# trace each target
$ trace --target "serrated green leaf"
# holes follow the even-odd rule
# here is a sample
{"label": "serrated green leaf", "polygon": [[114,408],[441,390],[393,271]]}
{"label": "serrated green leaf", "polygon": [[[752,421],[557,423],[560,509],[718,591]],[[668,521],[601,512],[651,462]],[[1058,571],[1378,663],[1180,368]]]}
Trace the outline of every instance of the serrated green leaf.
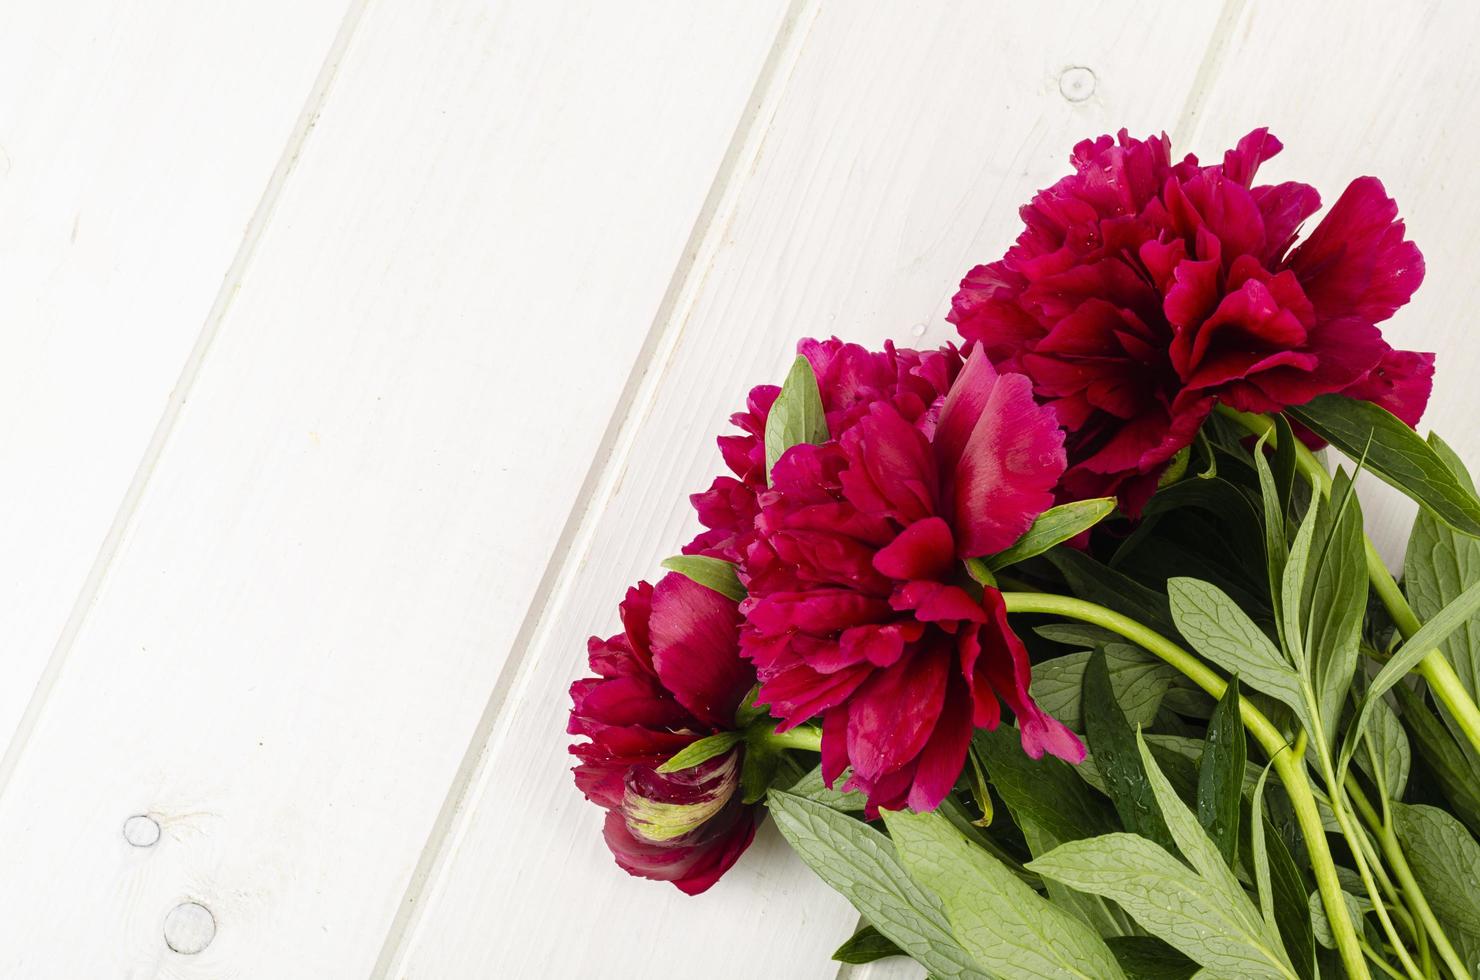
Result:
{"label": "serrated green leaf", "polygon": [[1018,731],[1003,724],[996,731],[977,730],[972,743],[980,753],[990,781],[1016,819],[1034,821],[1059,841],[1068,841],[1110,832],[1120,827],[1110,804],[1082,781],[1070,765],[1049,755],[1034,761],[1022,751]]}
{"label": "serrated green leaf", "polygon": [[1197,874],[1157,844],[1135,834],[1120,833],[1064,844],[1029,864],[1029,869],[1076,889],[1113,899],[1148,931],[1205,967],[1230,976],[1295,979],[1295,974],[1264,936],[1262,926],[1253,928]]}
{"label": "serrated green leaf", "polygon": [[1092,651],[1085,669],[1083,681],[1083,714],[1088,746],[1125,829],[1139,834],[1170,848],[1172,840],[1156,804],[1152,788],[1144,771],[1136,733],[1127,720],[1117,701],[1110,679],[1104,650]]}
{"label": "serrated green leaf", "polygon": [[937,977],[947,980],[990,980],[990,975],[968,955],[955,938],[940,899],[914,882],[900,861],[891,839],[867,824],[819,803],[773,789],[768,797],[770,812],[779,830],[806,864],[822,879],[851,902],[857,910],[885,936]]}
{"label": "serrated green leaf", "polygon": [[1239,703],[1238,677],[1231,679],[1208,726],[1204,751],[1199,763],[1197,814],[1199,822],[1230,867],[1235,866],[1247,750]]}
{"label": "serrated green leaf", "polygon": [[820,444],[827,441],[829,435],[818,383],[810,363],[804,356],[798,356],[793,363],[777,397],[768,414],[765,432],[766,471],[768,479],[776,463],[787,449],[799,444]]}
{"label": "serrated green leaf", "polygon": [[871,925],[864,925],[832,954],[832,960],[850,964],[864,964],[889,957],[906,955],[900,948]]}
{"label": "serrated green leaf", "polygon": [[1071,978],[1075,980],[1112,980],[1123,976],[1109,948],[1087,925],[1042,898],[987,853],[971,845],[941,815],[886,811],[883,816],[902,863],[916,882],[939,897],[956,938],[975,962],[1005,978]]}
{"label": "serrated green leaf", "polygon": [[1197,964],[1161,940],[1150,936],[1124,936],[1108,939],[1107,942],[1128,980],[1187,980],[1198,972]]}
{"label": "serrated green leaf", "polygon": [[685,770],[699,765],[727,752],[744,738],[740,732],[721,732],[691,743],[657,768],[658,773],[670,773]]}
{"label": "serrated green leaf", "polygon": [[1230,673],[1238,676],[1249,686],[1279,700],[1304,718],[1305,708],[1299,677],[1272,642],[1222,590],[1211,584],[1193,579],[1177,578],[1168,581],[1168,592],[1173,615],[1182,634],[1199,654]]}
{"label": "serrated green leaf", "polygon": [[696,555],[677,555],[662,561],[662,566],[686,577],[697,583],[738,602],[746,598],[747,592],[739,580],[734,565],[721,559]]}
{"label": "serrated green leaf", "polygon": [[995,572],[1016,563],[1043,553],[1091,528],[1113,512],[1116,506],[1116,498],[1096,498],[1075,501],[1053,507],[1039,515],[1025,534],[1009,548],[985,559],[989,569]]}
{"label": "serrated green leaf", "polygon": [[1420,886],[1446,931],[1452,928],[1480,940],[1480,844],[1454,816],[1433,806],[1396,804],[1393,809],[1396,830]]}
{"label": "serrated green leaf", "polygon": [[[1131,725],[1150,725],[1168,688],[1177,675],[1174,668],[1140,648],[1123,642],[1104,643],[1103,648],[1115,698]],[[1082,691],[1085,667],[1091,656],[1087,650],[1034,664],[1029,692],[1040,708],[1076,732],[1083,732]]]}
{"label": "serrated green leaf", "polygon": [[1393,486],[1426,507],[1452,528],[1473,536],[1480,536],[1480,500],[1454,476],[1441,457],[1416,432],[1383,408],[1371,402],[1334,395],[1321,395],[1304,405],[1288,410],[1296,419],[1352,459],[1365,458],[1365,467]]}

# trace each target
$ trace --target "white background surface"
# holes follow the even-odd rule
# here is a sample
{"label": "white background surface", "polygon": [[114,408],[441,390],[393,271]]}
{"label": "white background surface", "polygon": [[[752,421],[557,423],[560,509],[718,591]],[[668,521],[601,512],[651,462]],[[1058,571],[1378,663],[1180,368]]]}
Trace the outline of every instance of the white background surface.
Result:
{"label": "white background surface", "polygon": [[[1243,132],[1266,123],[1288,144],[1265,176],[1315,183],[1329,202],[1359,173],[1383,178],[1428,260],[1428,282],[1386,331],[1395,344],[1439,351],[1438,391],[1427,420],[1472,460],[1480,457],[1476,388],[1480,189],[1473,183],[1480,7],[1440,2],[1213,3],[473,0],[9,0],[0,6],[0,658],[0,978],[569,978],[834,978],[828,955],[857,919],[767,832],[722,884],[697,900],[617,871],[567,773],[564,690],[583,667],[585,636],[615,631],[617,598],[695,529],[685,498],[721,466],[712,440],[751,384],[778,378],[803,334],[933,345],[952,336],[942,318],[961,273],[1000,254],[1017,232],[1016,207],[1064,171],[1074,141],[1124,126],[1214,159]],[[174,953],[164,939],[172,910],[191,901],[209,910],[216,934],[199,954]],[[1367,506],[1392,559],[1410,514],[1377,491]],[[131,847],[122,826],[135,813],[161,825],[156,845]],[[908,976],[912,971],[872,966],[852,977]]]}

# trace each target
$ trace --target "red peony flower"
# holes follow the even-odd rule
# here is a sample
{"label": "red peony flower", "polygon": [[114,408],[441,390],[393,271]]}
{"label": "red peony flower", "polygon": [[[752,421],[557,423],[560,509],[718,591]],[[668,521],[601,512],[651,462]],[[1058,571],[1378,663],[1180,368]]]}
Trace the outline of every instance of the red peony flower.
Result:
{"label": "red peony flower", "polygon": [[1391,350],[1375,326],[1405,304],[1423,279],[1424,263],[1379,180],[1357,178],[1303,243],[1293,248],[1301,223],[1320,208],[1318,192],[1301,183],[1253,186],[1256,169],[1282,146],[1262,128],[1247,135],[1220,165],[1202,167],[1192,155],[1173,165],[1167,138],[1086,140],[1072,151],[1073,173],[1039,194],[1022,211],[1026,228],[1002,260],[969,271],[948,316],[968,341],[980,341],[999,368],[1025,373],[1068,431],[1068,467],[1061,495],[1072,499],[1118,493],[1125,510],[1138,513],[1172,456],[1189,444],[1216,401],[1250,412],[1275,412],[1333,391],[1374,401],[1414,426],[1425,407],[1431,387],[1433,355]]}
{"label": "red peony flower", "polygon": [[[756,537],[747,550],[743,572],[749,587],[741,645],[762,680],[757,700],[790,727],[822,714],[823,773],[831,785],[848,765],[854,771],[848,786],[867,792],[871,807],[933,809],[951,789],[963,766],[973,727],[996,727],[1004,700],[1017,716],[1025,749],[1036,758],[1046,751],[1078,761],[1084,750],[1068,729],[1042,712],[1028,695],[1029,664],[1024,647],[1007,625],[1002,600],[993,588],[978,598],[963,577],[961,559],[995,553],[1011,545],[1052,502],[1052,491],[1065,465],[1063,436],[1050,412],[1035,404],[1027,377],[998,374],[981,351],[976,351],[937,410],[924,400],[875,399],[842,435],[823,445],[795,445],[775,464],[771,487],[760,495]],[[939,370],[931,362],[931,354],[921,364],[922,374]]]}
{"label": "red peony flower", "polygon": [[619,865],[632,875],[671,882],[689,895],[704,891],[732,866],[751,841],[762,810],[742,804],[738,791],[742,747],[693,768],[665,775],[656,770],[681,749],[703,737],[733,728],[736,710],[756,679],[753,670],[738,655],[737,634],[740,618],[735,602],[678,574],[670,572],[654,587],[644,582],[629,590],[620,608],[624,632],[604,640],[593,637],[588,643],[590,666],[597,676],[576,681],[571,687],[572,709],[567,731],[591,738],[570,748],[580,761],[574,770],[577,785],[588,799],[607,809],[605,838]]}
{"label": "red peony flower", "polygon": [[[911,417],[925,414],[949,387],[962,362],[953,347],[931,355],[887,344],[881,353],[833,338],[825,341],[806,339],[798,343],[798,353],[807,358],[817,379],[831,436],[837,439],[877,401],[892,401]],[[751,389],[746,410],[730,418],[743,434],[718,437],[721,454],[734,476],[718,476],[708,490],[690,497],[705,530],[683,549],[685,554],[699,554],[740,563],[754,535],[754,522],[758,512],[757,495],[766,488],[764,433],[769,410],[780,391],[776,385],[762,385]]]}

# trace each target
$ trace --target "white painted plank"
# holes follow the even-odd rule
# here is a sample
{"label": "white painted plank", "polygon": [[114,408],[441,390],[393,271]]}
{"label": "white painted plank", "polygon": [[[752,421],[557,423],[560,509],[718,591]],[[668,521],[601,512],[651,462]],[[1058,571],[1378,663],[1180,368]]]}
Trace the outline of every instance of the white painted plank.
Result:
{"label": "white painted plank", "polygon": [[[1219,12],[1204,5],[1062,3],[1027,5],[929,4],[872,6],[868,18],[846,3],[822,5],[765,132],[762,154],[731,215],[714,230],[715,257],[699,268],[669,327],[658,364],[636,407],[501,719],[455,850],[432,890],[397,977],[415,980],[474,977],[496,968],[502,975],[831,978],[838,970],[827,958],[857,923],[853,910],[801,871],[799,862],[769,837],[708,894],[689,900],[667,886],[626,878],[602,852],[598,815],[570,785],[563,727],[567,685],[583,669],[585,636],[613,632],[617,599],[627,584],[654,571],[696,528],[685,499],[721,467],[713,441],[752,383],[779,379],[800,335],[834,333],[874,344],[889,336],[935,343],[950,336],[942,317],[959,278],[972,263],[1000,253],[1017,233],[1016,206],[1063,171],[1075,140],[1121,126],[1159,128],[1178,116]],[[1092,94],[1072,103],[1059,88],[1066,69],[1088,66],[1096,78]],[[1081,71],[1064,80],[1069,94],[1082,98]]]}
{"label": "white painted plank", "polygon": [[[1428,274],[1411,303],[1381,327],[1393,346],[1438,352],[1434,395],[1420,429],[1437,431],[1467,460],[1480,465],[1480,428],[1474,424],[1480,404],[1480,336],[1474,324],[1480,304],[1480,279],[1473,271],[1480,256],[1480,223],[1475,220],[1475,184],[1469,177],[1480,154],[1480,132],[1473,123],[1480,100],[1480,65],[1474,57],[1474,38],[1480,35],[1480,5],[1447,3],[1327,0],[1300,4],[1250,3],[1227,36],[1228,49],[1192,138],[1193,149],[1215,156],[1250,129],[1267,124],[1286,146],[1261,172],[1261,181],[1299,180],[1317,186],[1326,205],[1333,203],[1351,179],[1365,174],[1379,177],[1398,204],[1410,237],[1424,253]],[[1362,482],[1361,491],[1369,531],[1391,565],[1399,567],[1415,507],[1375,479]]]}
{"label": "white painted plank", "polygon": [[[0,831],[11,839],[0,880],[0,976],[48,977],[315,978],[369,975],[488,697],[603,437],[782,18],[780,3],[718,5],[372,0],[354,32],[338,76],[144,494],[138,511],[0,801]],[[197,956],[169,952],[162,937],[173,908],[193,900],[215,916],[215,939]],[[122,832],[130,813],[148,813],[163,826],[156,845],[132,848]]]}
{"label": "white painted plank", "polygon": [[345,12],[343,0],[307,4],[285,0],[223,5],[184,0],[123,4],[101,0],[18,0],[0,5],[0,484],[6,488],[0,516],[0,648],[6,679],[0,686],[0,752],[17,727],[107,534],[260,198],[286,145]]}

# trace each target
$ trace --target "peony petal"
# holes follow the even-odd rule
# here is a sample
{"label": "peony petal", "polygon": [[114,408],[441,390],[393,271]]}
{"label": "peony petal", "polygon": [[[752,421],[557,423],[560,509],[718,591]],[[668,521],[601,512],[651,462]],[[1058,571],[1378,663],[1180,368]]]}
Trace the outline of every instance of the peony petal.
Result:
{"label": "peony petal", "polygon": [[930,517],[911,524],[888,545],[873,555],[872,566],[882,574],[897,580],[942,578],[953,568],[955,556],[954,544],[949,526],[941,517]]}
{"label": "peony petal", "polygon": [[971,700],[964,684],[954,677],[948,685],[944,708],[927,744],[916,761],[913,781],[907,799],[908,806],[917,812],[931,812],[945,799],[961,775],[973,732]]}
{"label": "peony petal", "polygon": [[1007,374],[999,376],[961,457],[955,461],[952,475],[953,525],[956,530],[958,556],[965,558],[992,554],[1011,546],[1028,528],[1036,517],[1053,504],[1053,489],[1065,468],[1064,435],[1053,412],[1038,405],[1033,399],[1031,382],[1020,374]]}
{"label": "peony petal", "polygon": [[912,610],[917,620],[923,623],[941,623],[950,626],[962,622],[985,622],[985,616],[980,605],[964,589],[936,581],[918,580],[907,583],[896,590],[890,604],[897,610]]}
{"label": "peony petal", "polygon": [[999,592],[990,588],[985,591],[984,604],[992,618],[992,624],[982,631],[982,654],[975,666],[976,672],[983,672],[997,694],[1015,713],[1024,750],[1032,758],[1041,758],[1045,752],[1075,764],[1083,761],[1086,753],[1083,744],[1067,727],[1043,711],[1032,698],[1029,692],[1031,669],[1026,650],[1008,624],[1005,605]]}
{"label": "peony petal", "polygon": [[875,672],[850,700],[847,736],[848,757],[856,773],[872,780],[903,766],[917,755],[924,746],[940,715],[944,697],[949,659],[948,653],[940,645],[918,649],[891,667]]}
{"label": "peony petal", "polygon": [[740,617],[736,602],[677,573],[671,571],[654,588],[650,626],[655,668],[666,689],[703,724],[719,730],[731,727],[738,705],[754,682],[754,674],[739,655],[738,636]]}
{"label": "peony petal", "polygon": [[1412,427],[1416,427],[1424,412],[1431,393],[1435,354],[1389,349],[1375,368],[1366,376],[1341,392],[1344,396],[1370,401],[1384,408]]}
{"label": "peony petal", "polygon": [[839,475],[844,496],[861,511],[885,514],[902,524],[907,525],[933,515],[936,509],[937,473],[929,442],[889,404],[877,403],[844,436],[841,444],[849,465]]}
{"label": "peony petal", "polygon": [[1323,318],[1357,317],[1372,323],[1382,322],[1407,301],[1422,282],[1425,266],[1418,247],[1404,239],[1404,224],[1397,219],[1397,206],[1376,178],[1363,176],[1353,181],[1308,238],[1290,254],[1286,264],[1294,271]]}

